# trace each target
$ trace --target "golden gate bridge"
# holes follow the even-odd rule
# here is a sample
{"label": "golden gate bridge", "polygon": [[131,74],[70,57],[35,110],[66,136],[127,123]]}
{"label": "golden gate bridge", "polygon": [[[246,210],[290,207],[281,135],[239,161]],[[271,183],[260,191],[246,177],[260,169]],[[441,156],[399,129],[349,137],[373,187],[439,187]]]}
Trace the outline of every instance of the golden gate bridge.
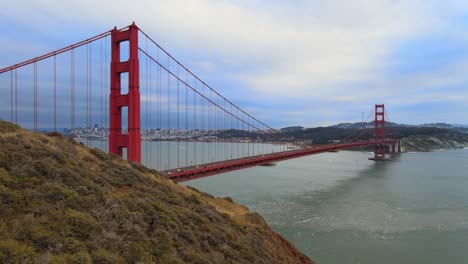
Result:
{"label": "golden gate bridge", "polygon": [[[383,103],[373,107],[373,137],[362,139],[360,133],[335,144],[308,146],[292,149],[270,150],[264,147],[265,142],[258,139],[260,135],[271,139],[277,137],[280,132],[256,118],[222,95],[185,66],[133,23],[129,26],[121,29],[116,28],[74,44],[0,70],[0,118],[36,131],[49,128],[54,131],[65,129],[72,136],[83,134],[88,138],[108,139],[108,152],[157,169],[163,174],[177,181],[185,181],[255,166],[326,152],[359,147],[374,146],[374,160],[386,160],[386,144],[400,150],[400,142],[386,137],[385,130],[386,112]],[[245,135],[235,140],[238,144],[224,144],[216,135],[221,132],[230,132]],[[215,143],[215,148],[207,150],[205,142]],[[207,152],[214,152],[215,159],[204,158]],[[153,165],[154,160],[167,160],[163,167],[160,161]],[[156,148],[147,145],[154,141],[158,142]],[[171,156],[175,156],[175,162],[171,163]],[[146,161],[142,159],[142,152]]]}

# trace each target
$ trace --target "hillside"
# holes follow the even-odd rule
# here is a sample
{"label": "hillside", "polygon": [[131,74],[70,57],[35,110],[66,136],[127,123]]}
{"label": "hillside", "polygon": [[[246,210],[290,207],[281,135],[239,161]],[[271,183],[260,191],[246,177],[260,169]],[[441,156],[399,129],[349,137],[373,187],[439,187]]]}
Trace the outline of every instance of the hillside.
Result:
{"label": "hillside", "polygon": [[210,195],[179,185],[161,176],[155,171],[94,149],[90,149],[58,134],[35,134],[0,120],[0,263],[313,263],[290,243],[273,231],[258,214],[250,212],[246,207],[235,204],[228,198],[215,198]]}
{"label": "hillside", "polygon": [[406,150],[407,151],[430,151],[440,149],[448,149],[468,147],[468,134],[448,133],[443,134],[429,135],[413,135],[403,138],[402,143]]}
{"label": "hillside", "polygon": [[[392,138],[401,139],[407,151],[428,151],[438,149],[448,148],[467,147],[468,145],[468,133],[465,133],[452,129],[429,127],[394,126],[386,129],[387,136]],[[359,139],[373,139],[373,129],[360,129],[340,128],[331,126],[333,127],[325,127],[311,128],[284,133],[283,139],[304,140],[310,141],[316,144],[326,144],[333,140],[342,140],[359,135]]]}

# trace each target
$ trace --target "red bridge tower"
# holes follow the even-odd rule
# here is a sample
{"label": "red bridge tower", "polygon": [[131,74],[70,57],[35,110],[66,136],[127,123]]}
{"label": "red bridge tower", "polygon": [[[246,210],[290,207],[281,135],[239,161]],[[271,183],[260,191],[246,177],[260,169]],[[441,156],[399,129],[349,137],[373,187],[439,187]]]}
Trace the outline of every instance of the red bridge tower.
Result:
{"label": "red bridge tower", "polygon": [[[139,80],[138,38],[138,28],[134,23],[126,30],[120,31],[115,28],[111,32],[112,58],[110,72],[111,87],[110,98],[110,123],[109,146],[109,152],[122,157],[124,148],[127,148],[127,159],[140,163],[141,161],[141,145],[140,122],[140,103]],[[120,62],[120,44],[127,40],[129,44],[129,57],[128,61]],[[122,129],[122,107],[128,107],[128,131],[125,135]],[[128,73],[128,94],[121,94],[121,73]]]}
{"label": "red bridge tower", "polygon": [[375,147],[374,156],[373,160],[385,160],[385,113],[384,104],[378,105],[376,103],[375,108],[375,119],[374,123],[375,127],[374,134],[374,140],[376,144]]}

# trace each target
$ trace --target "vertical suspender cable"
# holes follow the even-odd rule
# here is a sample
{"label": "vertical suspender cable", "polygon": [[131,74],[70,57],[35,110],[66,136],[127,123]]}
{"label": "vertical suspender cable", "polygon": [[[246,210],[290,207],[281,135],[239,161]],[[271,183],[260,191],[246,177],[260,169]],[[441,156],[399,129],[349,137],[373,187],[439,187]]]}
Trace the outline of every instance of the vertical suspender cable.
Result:
{"label": "vertical suspender cable", "polygon": [[[186,102],[185,109],[185,165],[187,168],[188,164],[188,150],[189,152],[188,145],[188,135],[189,131],[188,124],[188,85],[187,87],[188,79],[188,73],[186,70],[185,87],[185,104]],[[194,125],[193,131],[195,131],[195,127]],[[197,109],[194,109],[194,113],[196,110]]]}
{"label": "vertical suspender cable", "polygon": [[[103,121],[103,96],[104,98],[103,91],[103,41],[105,40],[101,39],[100,44],[101,44],[100,49],[100,89],[100,118],[99,133],[99,137],[102,137]],[[104,145],[103,147],[104,141],[102,140],[100,140],[101,144],[101,149],[104,149]]]}
{"label": "vertical suspender cable", "polygon": [[[227,160],[228,160],[228,154],[230,145],[227,145],[226,143],[227,139],[224,139],[223,142],[224,148],[223,146],[224,152],[224,159]],[[224,128],[225,134],[227,131],[227,127],[228,117],[227,113],[223,113],[223,118]],[[224,104],[224,108],[227,109],[226,105],[226,101],[224,100],[223,99]]]}
{"label": "vertical suspender cable", "polygon": [[[201,131],[200,135],[204,137],[205,131],[205,93],[204,85],[202,85],[202,92],[203,97],[200,98],[201,104],[201,110],[200,114],[201,122]],[[205,147],[205,143],[203,142],[201,142],[202,146],[201,155],[201,163],[204,163]]]}
{"label": "vertical suspender cable", "polygon": [[37,99],[37,62],[34,62],[34,130],[36,133],[38,129],[37,118],[37,107],[38,103]]}
{"label": "vertical suspender cable", "polygon": [[17,73],[17,69],[15,69],[15,124],[18,124],[18,82]]}
{"label": "vertical suspender cable", "polygon": [[[170,85],[170,74],[171,73],[167,72],[167,98],[168,102],[167,107],[167,118],[168,128],[169,138],[167,152],[168,164],[168,168],[166,169],[169,169],[171,165],[171,149],[170,151],[171,145],[171,136],[170,117],[170,111],[171,107],[170,105],[171,101]],[[168,56],[168,64],[167,69],[170,69],[170,59]]]}
{"label": "vertical suspender cable", "polygon": [[[148,79],[148,70],[149,70],[148,66],[149,60],[148,56],[146,56],[145,67],[146,71],[145,78],[145,91],[146,95],[145,112],[145,132],[146,136],[145,143],[145,155],[146,165],[149,166],[148,157],[149,159],[148,139],[148,110],[149,102],[150,98],[148,97],[149,93],[149,89],[148,84],[149,84]],[[145,48],[147,54],[148,52],[148,40],[146,37],[145,42]]]}
{"label": "vertical suspender cable", "polygon": [[149,72],[150,76],[149,77],[149,99],[148,97],[149,103],[149,131],[146,131],[149,133],[149,137],[147,139],[149,142],[149,149],[150,147],[149,154],[149,167],[153,167],[152,164],[153,164],[152,155],[152,150],[153,150],[151,138],[152,132],[151,134],[152,128],[152,75],[153,77],[152,70],[152,62],[150,59]]}
{"label": "vertical suspender cable", "polygon": [[[229,129],[229,115],[226,113],[224,113],[224,130],[227,132]],[[230,159],[229,158],[229,153],[228,155],[229,149],[227,148],[231,148],[232,144],[226,145],[227,138],[226,140],[225,138],[224,147],[224,155],[226,156],[226,160]],[[224,108],[227,109],[226,104],[226,100],[224,100]]]}
{"label": "vertical suspender cable", "polygon": [[10,122],[13,123],[13,71],[11,71],[10,74]]}
{"label": "vertical suspender cable", "polygon": [[[217,149],[217,160],[222,160],[221,157],[221,141],[219,137],[221,130],[222,127],[221,122],[221,110],[220,108],[216,108],[217,120],[217,135],[216,139]],[[218,100],[220,100],[219,96],[218,98],[217,96]],[[219,105],[220,105],[219,101],[218,104]]]}
{"label": "vertical suspender cable", "polygon": [[[214,142],[214,161],[218,161],[218,144],[217,133],[218,125],[217,127],[218,119],[218,108],[215,106],[213,106],[213,117],[214,119],[212,124],[213,126],[213,135],[215,135]],[[212,100],[216,101],[216,97]]]}
{"label": "vertical suspender cable", "polygon": [[89,78],[90,96],[90,100],[89,104],[90,108],[90,118],[89,116],[90,121],[90,125],[92,133],[93,133],[94,129],[93,119],[92,104],[92,97],[93,99],[92,88],[92,42],[88,44],[89,46],[89,68]]}
{"label": "vertical suspender cable", "polygon": [[[161,171],[162,167],[162,145],[161,147],[162,141],[161,135],[162,131],[162,112],[161,114],[162,108],[162,102],[161,98],[162,82],[161,77],[162,75],[161,70],[161,66],[157,64],[157,88],[158,116],[158,127],[159,131],[158,150],[158,167]],[[157,59],[159,62],[159,47],[157,50]]]}
{"label": "vertical suspender cable", "polygon": [[[193,122],[193,131],[195,132],[197,128],[196,115],[197,115],[196,98],[196,92],[193,90],[192,89],[193,94],[193,98],[191,97],[190,96],[190,100],[192,100],[193,109],[192,113],[191,122]],[[198,139],[194,141],[191,151],[192,152],[190,162],[190,166],[197,163],[197,149],[198,141],[200,141],[200,138],[198,138]],[[194,77],[194,82],[193,86],[196,91],[197,88],[197,81]],[[200,143],[202,144],[201,146],[203,147],[203,142]]]}
{"label": "vertical suspender cable", "polygon": [[[220,133],[224,132],[223,131],[223,122],[222,117],[223,119],[223,114],[221,108],[218,108],[218,134],[221,135]],[[223,154],[222,150],[223,145],[222,140],[220,136],[218,136],[218,138],[219,144],[218,142],[219,148],[218,155],[219,160],[223,160]],[[219,101],[221,101],[221,99],[219,96]],[[219,102],[219,105],[221,105],[221,102]]]}
{"label": "vertical suspender cable", "polygon": [[54,103],[54,131],[57,131],[57,127],[56,110],[57,110],[56,107],[56,57],[54,54],[54,97],[53,95]]}
{"label": "vertical suspender cable", "polygon": [[89,147],[90,145],[90,140],[91,140],[90,136],[93,132],[93,127],[91,117],[91,103],[92,99],[91,88],[91,78],[92,80],[91,71],[91,43],[87,45],[88,53],[88,69],[89,73],[87,74],[88,78],[88,94],[89,92],[88,99],[88,103],[87,101],[88,107],[88,111],[87,109],[88,115],[88,122],[89,122],[88,126],[89,134],[87,138],[87,143]]}
{"label": "vertical suspender cable", "polygon": [[[230,114],[229,116],[226,112],[225,117],[225,130],[228,131],[229,131],[230,119]],[[232,142],[229,142],[226,149],[227,149],[226,160],[229,160],[230,155],[232,148]],[[225,106],[227,103],[227,101],[225,101]],[[225,108],[227,109],[226,105]],[[225,145],[227,143],[226,141]]]}
{"label": "vertical suspender cable", "polygon": [[[107,35],[106,38],[104,40],[104,76],[109,76],[109,74],[107,72],[107,67],[108,63],[107,56]],[[109,96],[105,95],[104,98],[105,105],[104,112],[104,120],[105,124],[109,124],[108,117],[110,113],[105,113],[107,112],[109,108],[108,103]],[[109,87],[107,82],[108,78],[104,78],[104,87]],[[106,149],[108,149],[107,147]],[[107,129],[107,126],[106,127]],[[108,130],[107,131],[108,133]]]}
{"label": "vertical suspender cable", "polygon": [[[223,132],[224,134],[226,130],[226,113],[222,111],[221,114],[221,124]],[[221,142],[221,149],[223,156],[223,160],[227,160],[226,156],[226,139],[223,138]],[[224,104],[223,106],[225,110],[226,108],[226,101],[222,100]]]}
{"label": "vertical suspender cable", "polygon": [[[219,136],[222,131],[222,122],[221,118],[222,116],[221,109],[219,108],[217,108],[218,123],[217,130],[217,137],[218,151],[218,155],[217,159],[220,160],[222,160],[221,147],[221,140]],[[220,101],[220,97],[218,97],[218,100]],[[219,103],[218,101],[218,105],[221,105],[220,102]]]}
{"label": "vertical suspender cable", "polygon": [[87,145],[89,146],[89,137],[90,129],[89,110],[89,102],[90,98],[89,91],[89,63],[89,45],[86,45],[86,88],[86,131],[88,132],[86,138]]}
{"label": "vertical suspender cable", "polygon": [[[242,114],[242,130],[243,134],[247,134],[246,135],[248,134],[244,132],[246,132],[245,129],[245,122],[243,122],[244,116],[244,114]],[[245,157],[246,156],[245,147],[245,141],[242,145],[242,157]]]}
{"label": "vertical suspender cable", "polygon": [[251,140],[250,129],[249,116],[246,117],[247,121],[245,122],[247,122],[247,126],[248,134],[247,132],[248,138],[247,152],[247,156],[250,156],[250,146]]}
{"label": "vertical suspender cable", "polygon": [[[213,105],[212,92],[210,89],[210,95],[209,97],[211,102],[209,103],[209,107],[208,124],[209,130],[211,136],[213,133],[213,119],[212,121],[213,115]],[[210,158],[209,162],[213,162],[214,161],[213,150],[213,144],[211,144],[212,142],[210,144]]]}
{"label": "vertical suspender cable", "polygon": [[[213,103],[212,108],[212,119],[213,117],[212,124],[212,131],[215,136],[213,139],[214,141],[213,148],[214,146],[214,160],[212,161],[218,161],[218,149],[217,130],[217,112],[218,109]],[[213,98],[212,97],[213,102],[217,99]]]}
{"label": "vertical suspender cable", "polygon": [[253,137],[253,141],[252,146],[253,144],[253,149],[252,154],[255,155],[256,155],[256,137],[258,130],[254,128],[255,126],[255,122],[256,121],[252,120],[253,124],[253,127],[252,132],[254,133]]}
{"label": "vertical suspender cable", "polygon": [[[234,132],[235,127],[234,126],[234,118],[231,114],[230,119],[230,129]],[[231,151],[230,156],[231,154],[230,158],[232,159],[234,155],[234,148],[236,147],[233,147],[239,143],[232,142],[231,145]],[[230,104],[231,106],[230,112],[233,113],[232,104]]]}
{"label": "vertical suspender cable", "polygon": [[236,109],[236,116],[235,123],[235,127],[239,135],[239,144],[237,144],[236,149],[237,149],[236,158],[240,158],[241,156],[242,138],[243,133],[242,133],[240,120],[239,113],[239,109]]}
{"label": "vertical suspender cable", "polygon": [[75,75],[74,64],[74,49],[72,49],[71,52],[71,105],[71,130],[74,130],[75,122],[75,112],[74,114],[75,106],[75,100],[74,96],[75,90],[74,84],[75,86],[74,73]]}
{"label": "vertical suspender cable", "polygon": [[180,168],[180,126],[180,113],[179,108],[180,100],[180,96],[179,77],[179,64],[177,64],[177,77],[178,77],[176,81],[177,81],[177,133],[176,131],[177,139],[177,168]]}
{"label": "vertical suspender cable", "polygon": [[[263,130],[262,128],[261,135],[261,140],[260,142],[261,146],[260,144],[261,148],[261,154],[264,154],[265,148],[264,139],[265,133],[264,129],[266,128],[263,126],[262,125]],[[260,122],[258,122],[258,125],[260,125]]]}

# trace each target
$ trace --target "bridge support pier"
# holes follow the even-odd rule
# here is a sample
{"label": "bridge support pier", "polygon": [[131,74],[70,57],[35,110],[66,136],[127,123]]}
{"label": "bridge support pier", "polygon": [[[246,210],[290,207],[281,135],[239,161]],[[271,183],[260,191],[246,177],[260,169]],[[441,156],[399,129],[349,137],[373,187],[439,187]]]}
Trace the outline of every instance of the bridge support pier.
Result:
{"label": "bridge support pier", "polygon": [[[123,158],[123,149],[127,148],[127,159],[140,163],[141,161],[141,145],[140,122],[140,103],[139,80],[138,38],[138,27],[133,23],[127,30],[121,31],[114,28],[111,34],[111,42],[112,48],[111,53],[112,59],[110,69],[111,90],[110,95],[110,121],[109,144],[109,152],[117,155]],[[126,61],[120,61],[121,54],[120,51],[120,44],[125,41],[129,41],[129,59]],[[121,77],[122,73],[128,73],[128,94],[121,94]],[[122,107],[128,107],[128,131],[122,131]]]}
{"label": "bridge support pier", "polygon": [[397,140],[396,143],[390,144],[389,147],[389,151],[392,153],[401,153],[402,151],[401,144],[400,140]]}

